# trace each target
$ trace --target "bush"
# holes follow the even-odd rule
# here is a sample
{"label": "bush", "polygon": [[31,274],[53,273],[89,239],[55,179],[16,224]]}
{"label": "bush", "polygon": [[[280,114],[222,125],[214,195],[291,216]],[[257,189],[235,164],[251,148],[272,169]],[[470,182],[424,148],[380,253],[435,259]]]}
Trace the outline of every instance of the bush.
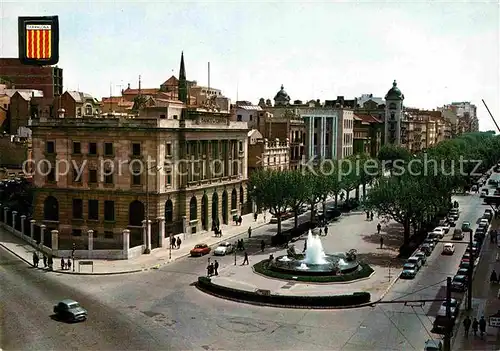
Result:
{"label": "bush", "polygon": [[369,277],[374,271],[368,264],[360,263],[360,269],[348,274],[336,275],[315,276],[309,275],[300,275],[300,272],[292,274],[274,271],[268,268],[269,260],[266,259],[257,263],[253,266],[254,271],[258,273],[272,278],[302,282],[323,283],[346,282],[358,279]]}
{"label": "bush", "polygon": [[371,296],[369,292],[356,292],[351,295],[309,296],[292,296],[265,294],[261,291],[257,291],[253,292],[226,287],[212,283],[210,278],[206,277],[199,277],[196,286],[201,290],[216,296],[225,298],[236,301],[278,306],[291,307],[301,307],[324,308],[356,306],[370,302]]}

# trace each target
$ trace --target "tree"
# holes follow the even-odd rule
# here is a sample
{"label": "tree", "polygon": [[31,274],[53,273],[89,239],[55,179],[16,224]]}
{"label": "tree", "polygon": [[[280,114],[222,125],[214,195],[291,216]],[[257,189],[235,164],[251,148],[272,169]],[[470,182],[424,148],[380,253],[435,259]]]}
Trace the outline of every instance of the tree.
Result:
{"label": "tree", "polygon": [[291,170],[289,171],[285,171],[289,173],[290,181],[293,185],[288,189],[289,193],[290,201],[290,206],[294,214],[294,227],[297,228],[298,226],[298,216],[300,209],[304,203],[308,203],[311,193],[311,189],[309,185],[309,180],[304,173],[298,170]]}
{"label": "tree", "polygon": [[346,192],[346,203],[349,201],[350,193],[353,190],[358,189],[361,184],[361,179],[359,169],[357,169],[355,160],[348,158],[348,159],[340,161],[340,169],[341,173],[339,178],[343,187]]}
{"label": "tree", "polygon": [[382,170],[385,171],[386,166],[390,171],[398,164],[406,163],[410,160],[412,156],[410,152],[406,149],[402,147],[391,144],[387,144],[382,146],[377,156],[378,160],[382,162]]}
{"label": "tree", "polygon": [[278,227],[277,234],[281,234],[281,225],[282,217],[288,210],[292,204],[292,200],[290,196],[293,185],[293,178],[290,174],[290,172],[283,172],[271,170],[262,170],[252,173],[249,182],[249,189],[251,189],[251,195],[255,197],[258,205],[265,208],[268,208],[270,213],[278,219]]}
{"label": "tree", "polygon": [[[325,201],[331,189],[330,184],[331,178],[329,174],[318,169],[305,173],[305,176],[308,180],[309,189],[308,193],[309,197],[309,203],[311,207],[311,221],[315,221],[314,220],[316,209],[316,205],[321,201]],[[325,210],[323,203],[323,214]]]}

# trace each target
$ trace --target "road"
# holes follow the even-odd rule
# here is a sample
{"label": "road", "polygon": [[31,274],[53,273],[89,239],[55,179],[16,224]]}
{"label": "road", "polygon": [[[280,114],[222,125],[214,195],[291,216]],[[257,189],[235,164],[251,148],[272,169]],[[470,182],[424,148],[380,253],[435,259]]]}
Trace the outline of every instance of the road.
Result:
{"label": "road", "polygon": [[[331,310],[325,311],[282,309],[241,304],[212,297],[197,290],[192,284],[198,276],[206,273],[207,258],[185,258],[153,271],[122,276],[81,276],[46,274],[32,270],[8,255],[2,253],[0,274],[2,292],[1,301],[5,302],[3,319],[1,347],[6,350],[16,349],[67,349],[67,345],[78,343],[76,349],[138,350],[143,349],[198,350],[268,349],[279,350],[401,350],[421,349],[424,341],[429,338],[423,325],[430,326],[432,318],[425,316],[436,306],[428,305],[414,309],[398,305],[387,305],[349,310]],[[454,256],[441,258],[438,246],[426,265],[413,281],[398,281],[385,300],[393,299],[436,283],[438,285],[408,296],[408,299],[433,298],[440,293],[443,279],[455,273],[462,250],[459,245]],[[76,299],[89,309],[90,317],[86,323],[72,325],[60,324],[50,319],[50,312],[55,301],[64,296]],[[476,196],[459,198],[462,211],[459,224],[464,220],[474,221],[482,212],[481,200]],[[248,252],[258,249],[260,240],[274,230],[268,226],[254,230]],[[234,263],[234,256],[217,258],[222,266]],[[294,219],[284,222],[290,226]],[[77,287],[78,292],[67,286]],[[238,256],[239,264],[243,257]]]}

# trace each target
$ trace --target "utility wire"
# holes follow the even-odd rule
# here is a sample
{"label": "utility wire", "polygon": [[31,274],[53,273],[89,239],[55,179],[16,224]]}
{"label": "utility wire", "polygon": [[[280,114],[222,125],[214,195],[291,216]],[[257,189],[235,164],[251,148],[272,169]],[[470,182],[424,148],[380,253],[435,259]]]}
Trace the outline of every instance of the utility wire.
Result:
{"label": "utility wire", "polygon": [[405,294],[390,301],[389,302],[397,301],[398,300],[413,294],[417,293],[421,291],[432,287],[442,283],[446,281],[446,279],[443,280],[438,282],[434,284],[426,286],[422,288],[412,292]]}
{"label": "utility wire", "polygon": [[382,312],[390,322],[395,328],[403,337],[408,343],[412,348],[413,350],[417,350],[411,343],[408,339],[400,329],[397,324],[392,321],[391,317],[389,317],[387,313],[382,309],[384,308],[380,308],[380,309]]}
{"label": "utility wire", "polygon": [[[421,319],[419,315],[416,311],[412,305],[411,307],[414,313],[417,317],[430,339],[434,339],[433,338],[431,334]],[[425,315],[425,313],[422,307],[421,308]],[[428,315],[427,318],[429,318]]]}

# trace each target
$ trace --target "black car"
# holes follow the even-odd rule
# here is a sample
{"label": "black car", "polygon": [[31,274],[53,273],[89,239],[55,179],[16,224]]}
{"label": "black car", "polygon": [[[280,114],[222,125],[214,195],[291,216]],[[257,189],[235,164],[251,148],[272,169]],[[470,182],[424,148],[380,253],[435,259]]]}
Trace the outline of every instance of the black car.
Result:
{"label": "black car", "polygon": [[452,291],[459,292],[464,292],[467,288],[467,276],[465,275],[456,275],[453,279],[451,285],[451,287]]}

